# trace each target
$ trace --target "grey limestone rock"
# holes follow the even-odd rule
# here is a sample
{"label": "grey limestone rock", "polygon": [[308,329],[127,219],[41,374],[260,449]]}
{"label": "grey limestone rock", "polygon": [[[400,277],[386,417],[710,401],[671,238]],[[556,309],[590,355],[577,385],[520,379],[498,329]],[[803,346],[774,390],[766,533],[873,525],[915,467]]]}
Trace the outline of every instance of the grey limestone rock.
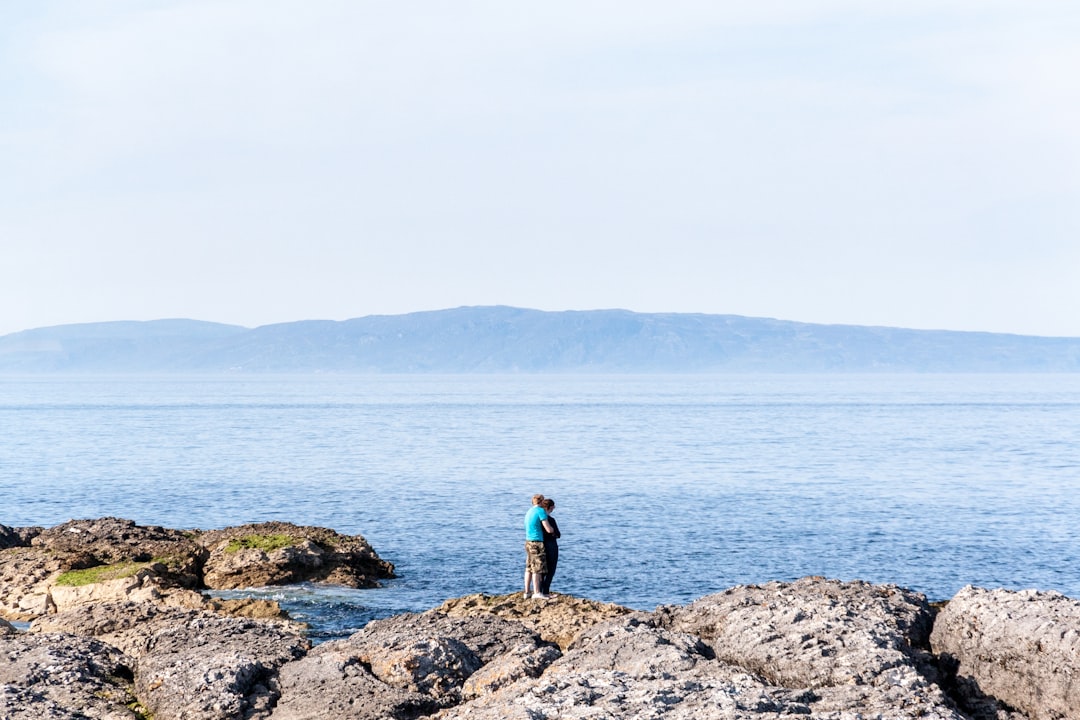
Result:
{"label": "grey limestone rock", "polygon": [[790,717],[794,715],[831,720],[886,719],[959,720],[963,718],[938,686],[926,647],[933,614],[923,596],[895,587],[807,578],[796,582],[734,588],[685,606],[659,608],[654,614],[634,613],[583,625],[560,659],[552,661],[539,677],[523,675],[469,701],[441,712],[439,718],[529,718],[662,718],[669,720]]}
{"label": "grey limestone rock", "polygon": [[52,633],[59,632],[95,638],[120,649],[133,658],[141,657],[149,651],[154,636],[161,631],[177,625],[183,625],[206,615],[190,609],[165,607],[148,603],[122,602],[83,605],[60,613],[47,615],[37,619],[30,626],[30,633]]}
{"label": "grey limestone rock", "polygon": [[201,614],[181,622],[164,625],[146,641],[144,654],[137,659],[135,669],[135,692],[145,706],[151,710],[156,720],[232,720],[236,718],[266,718],[279,696],[277,674],[282,665],[303,656],[311,645],[307,640],[267,623],[238,618],[217,617]]}
{"label": "grey limestone rock", "polygon": [[448,622],[417,622],[415,629],[410,626],[418,616],[410,613],[383,621],[374,621],[346,641],[375,676],[389,685],[409,691],[430,695],[441,704],[451,704],[460,700],[460,690],[466,679],[484,664],[476,653],[453,633],[454,627]]}
{"label": "grey limestone rock", "polygon": [[543,643],[539,634],[519,622],[492,615],[482,615],[463,617],[448,615],[436,609],[422,613],[406,613],[373,622],[352,637],[354,641],[408,637],[451,637],[461,641],[484,663],[504,654],[523,643],[535,646]]}
{"label": "grey limestone rock", "polygon": [[561,653],[519,622],[495,617],[452,617],[440,612],[431,611],[419,614],[408,613],[373,622],[346,640],[328,642],[313,649],[306,657],[283,667],[280,674],[282,696],[272,716],[274,720],[330,717],[352,720],[392,717],[411,718],[459,703],[462,697],[483,694],[522,677],[536,677]]}
{"label": "grey limestone rock", "polygon": [[655,613],[660,626],[697,635],[710,644],[719,658],[762,675],[774,683],[796,687],[824,687],[851,684],[915,684],[920,672],[934,672],[926,649],[933,616],[924,596],[892,585],[872,585],[861,581],[845,582],[810,576],[791,583],[775,582],[759,586],[740,586],[699,599],[685,606],[663,606]]}
{"label": "grey limestone rock", "polygon": [[270,716],[273,720],[322,720],[327,717],[339,720],[383,720],[389,718],[414,718],[434,712],[439,706],[430,696],[390,685],[375,676],[368,665],[360,657],[358,648],[345,640],[327,642],[316,647],[302,659],[285,664],[279,672],[280,698]]}
{"label": "grey limestone rock", "polygon": [[719,720],[805,717],[814,720],[916,720],[964,720],[941,698],[906,692],[890,698],[880,687],[867,685],[817,689],[777,685],[734,664],[717,659],[712,649],[693,634],[669,630],[641,617],[627,617],[603,623],[582,633],[569,649],[537,678],[526,677],[436,715],[440,720],[516,718],[523,720],[607,718],[682,720]]}
{"label": "grey limestone rock", "polygon": [[132,660],[117,649],[93,639],[60,633],[40,634],[18,633],[0,636],[0,718],[7,720],[31,720],[79,718],[97,718],[103,720],[135,720],[135,698],[132,692]]}
{"label": "grey limestone rock", "polygon": [[[1011,717],[1010,708],[1020,711],[1033,720],[1055,720],[1080,717],[1080,602],[1054,592],[989,590],[969,586],[962,589],[939,614],[931,638],[933,650],[957,673],[957,687],[966,705],[976,709],[976,714],[991,717]],[[994,709],[992,715],[983,708],[988,698],[1005,704]]]}
{"label": "grey limestone rock", "polygon": [[436,611],[455,617],[487,617],[494,616],[520,622],[537,633],[546,641],[555,643],[561,648],[567,648],[583,630],[612,618],[633,614],[632,610],[623,606],[555,593],[549,601],[540,601],[524,598],[520,592],[506,595],[475,594],[445,601]]}
{"label": "grey limestone rock", "polygon": [[464,699],[472,699],[494,692],[523,678],[537,678],[555,661],[563,655],[556,646],[548,645],[537,645],[531,642],[524,642],[501,655],[496,657],[470,676],[462,686],[461,694]]}

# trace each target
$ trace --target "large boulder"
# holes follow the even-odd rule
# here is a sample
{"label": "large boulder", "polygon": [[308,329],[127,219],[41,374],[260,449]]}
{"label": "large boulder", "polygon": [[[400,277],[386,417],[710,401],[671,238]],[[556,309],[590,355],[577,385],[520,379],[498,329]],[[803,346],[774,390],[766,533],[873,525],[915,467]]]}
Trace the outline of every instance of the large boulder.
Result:
{"label": "large boulder", "polygon": [[126,563],[155,565],[159,576],[169,584],[190,588],[198,587],[201,567],[207,553],[194,539],[196,533],[151,526],[140,526],[129,520],[111,517],[91,520],[75,520],[44,530],[31,540],[31,545],[45,550],[51,556],[64,558],[64,569],[83,569],[101,566],[114,566]]}
{"label": "large boulder", "polygon": [[70,720],[92,718],[103,720],[137,720],[139,706],[132,691],[132,660],[119,650],[93,639],[65,634],[17,634],[0,635],[0,718],[7,720]]}
{"label": "large boulder", "polygon": [[950,713],[952,704],[940,688],[936,664],[929,652],[929,637],[934,615],[924,595],[891,585],[874,585],[860,581],[845,582],[809,576],[790,583],[781,582],[737,587],[696,600],[688,605],[659,607],[655,615],[660,626],[693,634],[706,641],[719,659],[760,675],[776,686],[813,689],[817,706],[838,709],[863,706],[868,708],[919,707],[930,713]]}
{"label": "large boulder", "polygon": [[664,606],[656,609],[657,622],[664,627],[697,635],[710,643],[719,658],[762,675],[774,683],[796,687],[820,687],[896,681],[894,676],[931,668],[927,651],[933,615],[925,596],[891,585],[872,585],[862,581],[844,582],[809,576],[792,583],[776,582],[760,585],[739,586],[697,600],[685,606]]}
{"label": "large boulder", "polygon": [[[931,638],[933,650],[957,676],[957,691],[967,705],[986,717],[985,701],[990,698],[1022,712],[1033,720],[1055,720],[1080,717],[1080,602],[1054,592],[989,590],[967,586],[949,601],[936,620]],[[993,716],[1006,716],[1009,712],[1000,706]]]}
{"label": "large boulder", "polygon": [[326,528],[303,526],[282,522],[267,522],[204,532],[198,540],[208,551],[203,578],[206,586],[213,589],[229,589],[311,582],[327,583],[359,588],[378,587],[380,580],[394,577],[394,565],[381,559],[362,536],[347,536]]}
{"label": "large boulder", "polygon": [[554,643],[565,650],[582,631],[602,622],[633,613],[631,609],[615,604],[600,602],[568,595],[553,595],[550,600],[544,601],[524,598],[521,593],[500,595],[474,594],[446,601],[435,610],[453,617],[478,617],[493,616],[516,621],[535,631],[546,641]]}
{"label": "large boulder", "polygon": [[188,533],[156,527],[141,527],[129,520],[105,518],[96,520],[74,520],[46,530],[23,533],[19,544],[0,550],[0,616],[12,620],[28,621],[82,602],[113,602],[121,599],[146,600],[200,586],[201,563],[207,552]]}
{"label": "large boulder", "polygon": [[283,665],[304,656],[311,645],[307,640],[267,623],[244,619],[198,614],[174,623],[166,623],[144,642],[142,655],[136,659],[134,682],[136,694],[157,720],[232,720],[236,718],[267,718],[280,696],[278,673]]}
{"label": "large boulder", "polygon": [[369,718],[411,718],[459,703],[462,697],[476,697],[523,677],[537,677],[561,653],[519,622],[491,616],[464,618],[431,611],[420,614],[409,613],[373,622],[347,639],[321,644],[301,660],[285,665],[280,674],[282,697],[272,715],[273,720],[334,717],[343,720],[365,720]]}
{"label": "large boulder", "polygon": [[278,680],[281,696],[270,716],[273,720],[363,720],[412,719],[427,715],[439,707],[430,696],[389,685],[377,678],[359,657],[357,649],[345,641],[330,641],[317,646],[302,659],[285,664],[279,672]]}
{"label": "large boulder", "polygon": [[0,550],[15,547],[27,546],[34,537],[42,532],[43,529],[39,527],[11,527],[0,524]]}

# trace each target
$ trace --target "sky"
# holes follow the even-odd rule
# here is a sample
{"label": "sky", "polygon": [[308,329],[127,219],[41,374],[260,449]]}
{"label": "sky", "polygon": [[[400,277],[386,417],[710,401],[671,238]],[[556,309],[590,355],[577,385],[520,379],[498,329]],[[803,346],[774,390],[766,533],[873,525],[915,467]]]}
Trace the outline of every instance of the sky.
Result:
{"label": "sky", "polygon": [[663,0],[547,0],[542,3],[333,0],[39,0],[0,3],[0,334],[56,324],[185,317],[247,326],[496,304],[550,310],[627,309],[635,311],[731,314],[812,322],[1080,337],[1080,4],[1072,0]]}

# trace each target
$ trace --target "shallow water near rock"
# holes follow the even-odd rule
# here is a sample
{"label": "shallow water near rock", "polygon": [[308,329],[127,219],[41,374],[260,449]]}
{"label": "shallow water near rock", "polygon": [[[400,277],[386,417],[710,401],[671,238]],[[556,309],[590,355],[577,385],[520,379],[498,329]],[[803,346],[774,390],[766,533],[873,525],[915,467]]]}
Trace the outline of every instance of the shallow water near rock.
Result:
{"label": "shallow water near rock", "polygon": [[967,583],[990,587],[1053,589],[1080,598],[1080,375],[1048,375],[596,376],[303,376],[2,378],[0,387],[0,524],[52,525],[74,518],[121,516],[146,524],[208,529],[275,519],[363,534],[401,576],[380,589],[362,590],[305,586],[260,590],[312,625],[316,640],[345,635],[374,618],[436,606],[451,596],[515,591],[522,581],[521,518],[534,492],[553,496],[563,537],[554,590],[649,610],[661,603],[682,603],[733,585],[813,575],[897,583],[942,600]]}

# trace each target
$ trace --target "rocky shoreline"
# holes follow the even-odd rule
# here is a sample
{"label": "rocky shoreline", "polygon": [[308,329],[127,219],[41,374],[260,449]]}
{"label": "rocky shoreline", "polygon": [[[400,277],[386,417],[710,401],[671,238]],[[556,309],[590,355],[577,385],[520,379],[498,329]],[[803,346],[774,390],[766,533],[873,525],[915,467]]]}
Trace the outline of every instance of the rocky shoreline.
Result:
{"label": "rocky shoreline", "polygon": [[[375,621],[350,637],[313,646],[304,630],[271,601],[213,599],[205,591],[304,582],[370,587],[394,573],[362,537],[279,522],[201,532],[139,526],[128,520],[105,518],[65,523],[53,528],[0,528],[0,717],[4,720],[99,718],[105,720],[165,720],[433,718],[439,720],[658,718],[670,720],[750,718],[992,720],[1080,718],[1080,602],[1052,592],[963,589],[940,609],[920,594],[897,586],[809,577],[797,581],[738,586],[688,603],[644,612],[567,595],[539,602],[516,595],[475,595],[449,600],[438,608]],[[17,631],[8,621],[30,622],[28,631]]]}

